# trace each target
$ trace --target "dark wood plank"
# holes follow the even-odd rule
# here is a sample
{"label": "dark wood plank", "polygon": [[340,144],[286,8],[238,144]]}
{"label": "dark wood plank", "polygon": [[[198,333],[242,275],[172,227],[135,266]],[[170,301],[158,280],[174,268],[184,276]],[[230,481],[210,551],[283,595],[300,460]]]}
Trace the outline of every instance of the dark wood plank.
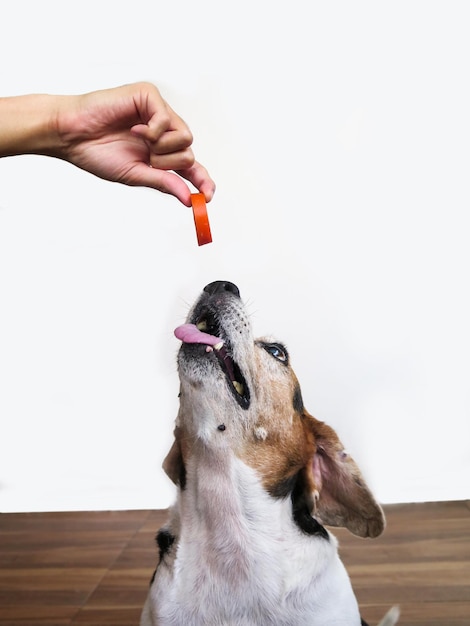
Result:
{"label": "dark wood plank", "polygon": [[100,512],[9,514],[0,515],[0,624],[20,626],[39,624],[68,625],[86,604],[114,564],[151,514],[147,511],[127,511],[123,512]]}
{"label": "dark wood plank", "polygon": [[[17,514],[0,514],[0,625],[5,626],[74,626],[137,626],[157,557],[154,535],[167,518],[167,511],[122,511],[124,512]],[[470,626],[470,507],[468,501],[385,506],[387,525],[385,533],[374,541],[356,538],[343,529],[331,529],[339,540],[341,555],[350,574],[364,617],[371,625],[376,624],[392,604],[400,605],[402,615],[399,626]]]}
{"label": "dark wood plank", "polygon": [[387,526],[383,536],[373,540],[364,540],[353,536],[343,529],[333,529],[340,542],[340,553],[350,575],[365,620],[374,625],[391,605],[399,605],[401,609],[400,626],[470,626],[470,509],[467,500],[458,502],[425,503],[385,506]]}

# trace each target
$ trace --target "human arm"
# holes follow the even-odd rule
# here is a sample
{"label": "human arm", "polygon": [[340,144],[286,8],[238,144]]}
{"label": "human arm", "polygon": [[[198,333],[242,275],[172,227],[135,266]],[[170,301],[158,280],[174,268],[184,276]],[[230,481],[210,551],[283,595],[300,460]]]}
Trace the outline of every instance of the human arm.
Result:
{"label": "human arm", "polygon": [[193,138],[188,126],[170,107],[152,83],[136,83],[78,95],[56,95],[38,94],[0,98],[0,157],[24,154],[38,154],[56,157],[69,162],[104,179],[134,186],[147,186],[175,196],[186,206],[191,206],[190,189],[183,179],[193,184],[210,202],[215,190],[215,184],[204,167],[196,161],[191,147]]}

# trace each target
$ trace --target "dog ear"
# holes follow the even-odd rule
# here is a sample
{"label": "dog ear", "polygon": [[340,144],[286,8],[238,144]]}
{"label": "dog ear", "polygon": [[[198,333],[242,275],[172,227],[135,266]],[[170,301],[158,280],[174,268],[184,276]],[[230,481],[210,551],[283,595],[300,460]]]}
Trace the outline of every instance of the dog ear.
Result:
{"label": "dog ear", "polygon": [[341,526],[345,527],[354,534],[363,537],[376,537],[383,532],[385,525],[384,514],[365,482],[359,469],[355,462],[345,451],[336,433],[331,427],[307,414],[305,418],[308,425],[314,436],[316,449],[309,468],[314,488],[313,496],[314,500],[313,513],[320,523],[332,526]]}
{"label": "dog ear", "polygon": [[179,435],[178,428],[175,428],[174,435],[175,435],[175,439],[170,449],[163,462],[162,466],[165,472],[175,485],[178,485],[182,488],[184,488],[185,478],[185,470]]}

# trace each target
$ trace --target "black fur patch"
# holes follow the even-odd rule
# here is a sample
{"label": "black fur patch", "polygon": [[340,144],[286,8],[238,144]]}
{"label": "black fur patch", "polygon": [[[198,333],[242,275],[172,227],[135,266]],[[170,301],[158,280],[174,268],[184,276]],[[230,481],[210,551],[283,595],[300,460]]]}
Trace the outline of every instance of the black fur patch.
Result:
{"label": "black fur patch", "polygon": [[329,535],[326,529],[311,515],[310,510],[311,510],[305,494],[308,488],[305,484],[305,480],[302,470],[297,476],[297,480],[291,495],[293,510],[293,514],[294,520],[302,531],[306,534],[320,536],[329,541]]}
{"label": "black fur patch", "polygon": [[303,412],[304,407],[303,400],[300,387],[297,384],[295,391],[294,390],[293,403],[293,407],[296,412],[301,413]]}
{"label": "black fur patch", "polygon": [[365,621],[361,618],[361,626],[369,626]]}
{"label": "black fur patch", "polygon": [[155,539],[159,550],[159,562],[152,576],[150,581],[150,585],[152,585],[155,579],[158,568],[162,562],[166,554],[168,554],[176,538],[166,529],[162,529],[158,531]]}
{"label": "black fur patch", "polygon": [[179,486],[182,491],[184,491],[186,486],[186,469],[184,463],[182,462],[180,466],[179,477]]}
{"label": "black fur patch", "polygon": [[175,540],[175,538],[168,530],[162,529],[157,533],[156,540],[159,550],[159,562],[161,562],[166,554],[168,553]]}
{"label": "black fur patch", "polygon": [[315,535],[320,536],[329,541],[329,536],[325,528],[314,518],[310,514],[307,508],[303,509],[294,510],[294,519],[302,531],[310,535]]}
{"label": "black fur patch", "polygon": [[295,474],[284,479],[275,485],[269,488],[268,493],[274,498],[285,498],[292,493],[295,484],[297,480],[297,475]]}

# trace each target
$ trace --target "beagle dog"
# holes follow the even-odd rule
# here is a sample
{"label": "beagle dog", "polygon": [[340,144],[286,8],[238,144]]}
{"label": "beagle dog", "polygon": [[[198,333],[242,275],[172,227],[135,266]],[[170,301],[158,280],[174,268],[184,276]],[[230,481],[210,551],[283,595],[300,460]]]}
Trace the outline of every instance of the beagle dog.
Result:
{"label": "beagle dog", "polygon": [[[311,416],[304,407],[300,388],[285,345],[270,337],[253,339],[250,322],[236,286],[228,281],[216,281],[206,286],[188,316],[187,322],[174,331],[182,343],[177,359],[180,382],[180,401],[175,430],[175,441],[162,466],[177,488],[177,498],[166,525],[158,533],[159,560],[141,617],[141,626],[365,626],[345,568],[339,557],[336,538],[324,526],[344,526],[360,537],[376,537],[384,530],[384,516],[353,459],[346,452],[334,429]],[[395,606],[381,622],[381,626],[394,626],[399,616]]]}

